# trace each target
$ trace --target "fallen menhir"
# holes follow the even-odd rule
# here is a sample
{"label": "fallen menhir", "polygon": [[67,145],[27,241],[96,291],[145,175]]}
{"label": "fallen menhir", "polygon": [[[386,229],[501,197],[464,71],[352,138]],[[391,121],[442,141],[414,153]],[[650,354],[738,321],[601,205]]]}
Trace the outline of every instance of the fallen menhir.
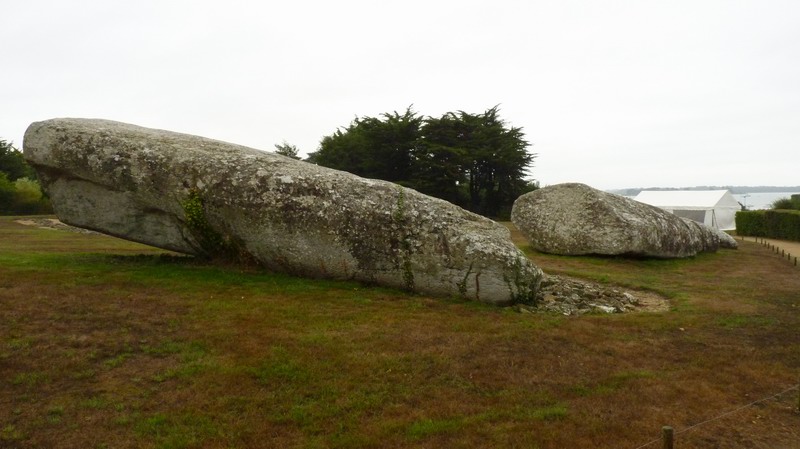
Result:
{"label": "fallen menhir", "polygon": [[512,221],[536,250],[547,253],[565,255],[624,255],[663,258],[689,257],[705,251],[716,251],[719,247],[736,248],[736,241],[726,234],[690,220],[683,219],[659,208],[617,195],[600,191],[580,183],[566,183],[546,187],[523,195],[515,201],[512,211]]}
{"label": "fallen menhir", "polygon": [[171,250],[194,255],[252,260],[272,270],[316,278],[353,279],[432,295],[461,297],[500,305],[535,301],[542,274],[510,240],[506,227],[446,202],[388,182],[369,179],[237,145],[199,137],[104,120],[64,118],[32,123],[26,132],[23,146],[25,158],[37,171],[58,216],[64,223]]}

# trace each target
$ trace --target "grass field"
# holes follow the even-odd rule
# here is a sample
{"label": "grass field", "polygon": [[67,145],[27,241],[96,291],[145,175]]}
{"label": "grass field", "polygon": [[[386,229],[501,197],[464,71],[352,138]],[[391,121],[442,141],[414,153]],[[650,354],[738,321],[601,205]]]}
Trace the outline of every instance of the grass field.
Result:
{"label": "grass field", "polygon": [[[739,249],[682,260],[640,260],[548,256],[530,251],[515,232],[515,240],[543,270],[662,294],[671,300],[670,312],[566,317],[418,296],[346,282],[314,281],[227,266],[208,265],[114,238],[23,226],[6,217],[0,218],[0,448],[405,448],[636,448],[658,437],[663,424],[681,430],[796,385],[800,376],[800,270],[756,243],[744,242]],[[800,448],[800,418],[796,390],[676,435],[678,448]]]}

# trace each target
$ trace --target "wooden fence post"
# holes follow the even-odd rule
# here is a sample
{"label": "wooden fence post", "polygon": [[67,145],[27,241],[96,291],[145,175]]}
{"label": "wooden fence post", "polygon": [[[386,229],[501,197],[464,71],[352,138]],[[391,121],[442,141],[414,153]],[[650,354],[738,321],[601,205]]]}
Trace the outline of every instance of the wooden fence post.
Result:
{"label": "wooden fence post", "polygon": [[662,438],[663,444],[662,449],[673,449],[673,428],[669,426],[662,426]]}

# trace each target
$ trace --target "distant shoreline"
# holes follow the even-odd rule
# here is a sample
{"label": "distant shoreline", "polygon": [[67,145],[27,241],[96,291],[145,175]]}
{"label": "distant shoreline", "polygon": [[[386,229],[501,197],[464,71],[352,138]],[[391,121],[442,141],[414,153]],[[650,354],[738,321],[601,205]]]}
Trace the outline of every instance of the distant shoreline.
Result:
{"label": "distant shoreline", "polygon": [[750,210],[770,209],[775,201],[784,198],[788,198],[795,194],[800,194],[800,189],[788,192],[749,192],[742,194],[732,194],[740,204]]}
{"label": "distant shoreline", "polygon": [[770,193],[800,192],[800,186],[694,186],[692,187],[682,187],[678,188],[666,187],[656,187],[634,188],[615,189],[607,190],[607,192],[625,196],[636,196],[642,191],[667,191],[688,190],[692,191],[713,190],[728,190],[733,194]]}

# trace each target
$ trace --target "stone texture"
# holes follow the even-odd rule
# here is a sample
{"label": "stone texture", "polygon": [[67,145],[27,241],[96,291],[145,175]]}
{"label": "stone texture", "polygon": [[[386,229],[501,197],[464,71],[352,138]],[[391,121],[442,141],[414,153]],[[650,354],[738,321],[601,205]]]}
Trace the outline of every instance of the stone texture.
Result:
{"label": "stone texture", "polygon": [[77,119],[55,119],[31,124],[24,137],[24,155],[39,174],[58,216],[64,223],[187,254],[252,260],[270,269],[309,277],[352,279],[434,295],[458,296],[499,305],[534,301],[542,273],[511,243],[507,228],[446,202],[391,183],[366,179],[266,152],[204,138],[103,120]]}
{"label": "stone texture", "polygon": [[721,230],[710,227],[693,220],[685,218],[680,218],[683,220],[691,227],[695,229],[709,245],[715,245],[719,248],[734,249],[738,249],[738,245],[733,237]]}
{"label": "stone texture", "polygon": [[731,249],[738,249],[738,244],[734,237],[725,232],[721,230],[717,230],[712,228],[708,228],[716,233],[719,240],[719,244],[720,248]]}
{"label": "stone texture", "polygon": [[704,225],[688,220],[684,220],[661,209],[621,196],[600,191],[583,184],[567,183],[547,187],[525,194],[515,201],[512,211],[512,221],[538,251],[554,254],[569,255],[625,255],[664,258],[688,257],[703,251],[716,251],[720,245],[718,234]]}
{"label": "stone texture", "polygon": [[539,292],[540,298],[535,308],[522,304],[517,306],[517,311],[532,313],[556,313],[564,315],[581,315],[589,313],[621,313],[645,311],[652,312],[660,312],[667,311],[670,306],[669,301],[664,297],[653,292],[643,291],[626,291],[614,286],[604,285],[585,280],[564,276],[544,274]]}

